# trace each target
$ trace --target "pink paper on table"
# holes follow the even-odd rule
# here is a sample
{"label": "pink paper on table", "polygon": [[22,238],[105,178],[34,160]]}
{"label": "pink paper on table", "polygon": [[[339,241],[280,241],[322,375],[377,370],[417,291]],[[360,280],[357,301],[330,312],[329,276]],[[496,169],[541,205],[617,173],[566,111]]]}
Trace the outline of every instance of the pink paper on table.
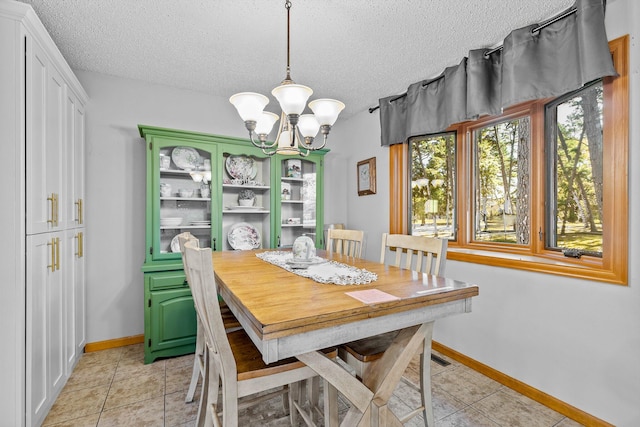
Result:
{"label": "pink paper on table", "polygon": [[376,289],[372,289],[368,290],[365,290],[349,292],[344,293],[356,299],[361,301],[366,304],[372,304],[390,301],[399,300],[400,298]]}

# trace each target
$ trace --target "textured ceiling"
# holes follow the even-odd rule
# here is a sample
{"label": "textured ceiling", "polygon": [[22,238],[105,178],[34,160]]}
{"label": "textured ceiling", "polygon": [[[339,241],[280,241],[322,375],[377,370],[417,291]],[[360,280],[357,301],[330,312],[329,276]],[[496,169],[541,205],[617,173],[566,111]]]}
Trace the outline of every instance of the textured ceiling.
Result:
{"label": "textured ceiling", "polygon": [[[272,100],[267,109],[276,112],[276,102],[269,92],[285,78],[286,54],[286,12],[283,0],[22,0],[33,7],[72,68],[200,91],[227,98],[235,92],[254,91],[268,95]],[[328,97],[342,100],[347,106],[343,114],[344,119],[376,105],[379,98],[404,92],[409,84],[440,74],[445,67],[457,64],[471,49],[494,46],[501,43],[511,30],[547,19],[570,7],[575,0],[292,0],[291,17],[291,75],[294,81],[314,88],[313,98]]]}

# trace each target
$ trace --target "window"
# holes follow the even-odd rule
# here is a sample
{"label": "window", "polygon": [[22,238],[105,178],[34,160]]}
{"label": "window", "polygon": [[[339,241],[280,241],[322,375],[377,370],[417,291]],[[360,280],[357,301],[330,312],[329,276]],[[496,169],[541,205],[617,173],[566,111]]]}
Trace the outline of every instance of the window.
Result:
{"label": "window", "polygon": [[411,161],[411,203],[410,216],[411,234],[448,238],[455,238],[455,214],[456,210],[455,197],[455,132],[410,139],[409,146]]}
{"label": "window", "polygon": [[585,254],[602,257],[603,236],[602,230],[603,196],[603,83],[599,81],[579,91],[560,98],[548,104],[545,109],[547,159],[546,163],[548,180],[547,189],[547,248],[563,251],[571,256],[579,257]]}
{"label": "window", "polygon": [[441,237],[449,239],[448,259],[569,276],[620,284],[627,283],[628,245],[628,35],[609,43],[618,76],[594,82],[579,90],[555,99],[538,100],[509,108],[498,117],[485,117],[453,126],[445,133],[411,138],[408,143],[390,146],[390,232]]}
{"label": "window", "polygon": [[529,114],[519,117],[488,124],[473,130],[473,167],[474,211],[473,234],[475,241],[508,243],[525,245],[529,243],[530,230],[529,199],[529,151],[530,119]]}

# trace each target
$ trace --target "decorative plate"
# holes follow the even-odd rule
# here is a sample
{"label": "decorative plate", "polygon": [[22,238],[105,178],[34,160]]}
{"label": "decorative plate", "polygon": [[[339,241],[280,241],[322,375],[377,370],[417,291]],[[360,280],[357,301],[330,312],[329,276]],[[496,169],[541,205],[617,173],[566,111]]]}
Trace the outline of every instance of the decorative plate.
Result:
{"label": "decorative plate", "polygon": [[186,170],[192,170],[197,169],[200,162],[200,156],[198,152],[193,148],[189,147],[177,147],[172,150],[171,157],[174,163],[180,168]]}
{"label": "decorative plate", "polygon": [[175,253],[179,253],[180,252],[180,248],[178,236],[177,234],[172,240],[170,244],[170,246],[171,252]]}
{"label": "decorative plate", "polygon": [[230,155],[226,160],[225,164],[227,172],[232,178],[244,180],[251,180],[255,178],[257,174],[257,167],[253,159],[247,156],[241,156],[243,155],[236,156]]}
{"label": "decorative plate", "polygon": [[228,241],[232,249],[239,250],[247,250],[256,249],[261,246],[261,236],[258,230],[250,224],[245,222],[241,222],[232,225],[228,233]]}

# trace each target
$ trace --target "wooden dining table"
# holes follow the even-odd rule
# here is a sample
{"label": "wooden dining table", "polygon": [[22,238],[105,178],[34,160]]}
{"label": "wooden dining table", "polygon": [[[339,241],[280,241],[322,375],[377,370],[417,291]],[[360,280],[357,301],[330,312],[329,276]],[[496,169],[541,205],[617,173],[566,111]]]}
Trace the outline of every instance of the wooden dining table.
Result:
{"label": "wooden dining table", "polygon": [[[213,252],[214,271],[220,294],[261,353],[266,364],[295,356],[314,370],[350,402],[350,408],[342,421],[342,426],[401,426],[400,422],[386,405],[411,360],[426,341],[429,350],[434,320],[452,315],[471,312],[472,298],[480,293],[476,285],[443,277],[422,274],[366,260],[318,251],[318,256],[377,274],[377,279],[368,284],[342,285],[320,283],[265,261],[255,255],[263,250]],[[318,350],[396,330],[400,331],[391,346],[366,377],[360,381],[344,369],[344,365],[328,358]],[[387,301],[377,302],[365,302],[347,293],[364,291],[363,299],[383,297]],[[429,391],[426,401],[429,425],[434,425]],[[336,408],[324,425],[338,425],[338,417]]]}

